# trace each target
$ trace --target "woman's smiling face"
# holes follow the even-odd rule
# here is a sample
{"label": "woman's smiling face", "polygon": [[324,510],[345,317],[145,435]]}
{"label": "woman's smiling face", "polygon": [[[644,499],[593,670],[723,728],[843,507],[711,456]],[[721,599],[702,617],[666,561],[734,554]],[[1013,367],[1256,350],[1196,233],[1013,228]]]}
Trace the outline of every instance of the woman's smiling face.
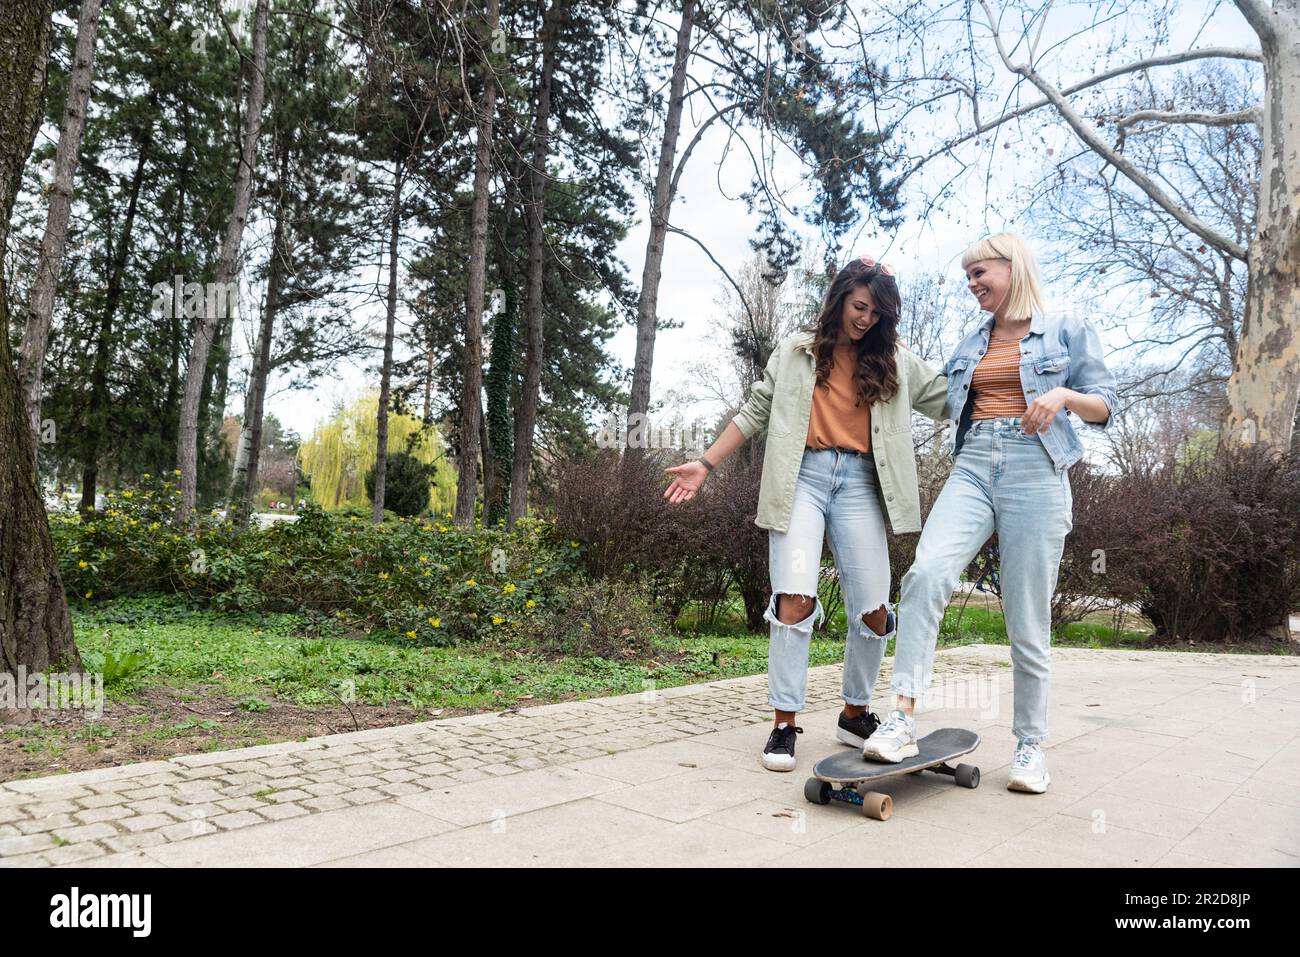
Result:
{"label": "woman's smiling face", "polygon": [[986,259],[971,263],[966,270],[968,287],[977,300],[982,310],[996,314],[997,310],[1006,302],[1010,291],[1011,265],[1009,261],[1004,259]]}
{"label": "woman's smiling face", "polygon": [[869,288],[865,285],[855,285],[845,297],[841,314],[841,327],[840,342],[858,341],[880,320]]}

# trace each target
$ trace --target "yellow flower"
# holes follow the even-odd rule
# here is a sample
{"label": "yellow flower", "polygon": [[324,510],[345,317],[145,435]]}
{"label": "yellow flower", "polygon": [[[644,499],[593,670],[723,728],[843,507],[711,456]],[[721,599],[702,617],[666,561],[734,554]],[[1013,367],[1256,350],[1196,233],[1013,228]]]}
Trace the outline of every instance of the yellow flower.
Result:
{"label": "yellow flower", "polygon": [[431,571],[427,569],[423,572],[422,578],[423,577],[431,577]]}
{"label": "yellow flower", "polygon": [[511,594],[517,590],[517,586],[513,583],[507,583],[503,588],[503,592],[506,594]]}
{"label": "yellow flower", "polygon": [[501,625],[504,621],[503,617],[494,615],[491,622],[495,625]]}
{"label": "yellow flower", "polygon": [[536,602],[530,598],[526,603],[526,608],[531,609],[536,606]]}
{"label": "yellow flower", "polygon": [[78,564],[78,568],[84,569],[88,567],[89,563],[81,559]]}
{"label": "yellow flower", "polygon": [[440,617],[431,617],[427,619],[430,625],[434,628],[439,628],[441,623]]}
{"label": "yellow flower", "polygon": [[151,477],[150,473],[143,473],[143,479],[150,479]]}
{"label": "yellow flower", "polygon": [[430,560],[427,555],[420,555],[418,559],[419,563],[426,563]]}
{"label": "yellow flower", "polygon": [[176,471],[175,469],[173,474],[178,476],[182,475],[181,470],[177,469]]}
{"label": "yellow flower", "polygon": [[477,582],[473,579],[469,579],[464,582],[464,586],[473,588],[477,586]]}
{"label": "yellow flower", "polygon": [[387,572],[380,572],[377,577],[381,580],[388,580],[390,576]]}
{"label": "yellow flower", "polygon": [[417,637],[416,632],[412,630],[407,632],[406,634],[409,639],[414,639]]}
{"label": "yellow flower", "polygon": [[128,499],[133,497],[133,492],[129,491],[122,492],[124,498]]}
{"label": "yellow flower", "polygon": [[579,542],[575,540],[570,542],[571,547],[575,548],[575,549],[579,547]]}
{"label": "yellow flower", "polygon": [[89,591],[87,592],[86,592],[84,598],[89,599],[93,596],[93,591]]}
{"label": "yellow flower", "polygon": [[439,524],[438,528],[438,532],[444,532],[448,531],[447,526]]}
{"label": "yellow flower", "polygon": [[534,570],[536,574],[540,574],[543,572],[543,568],[539,566],[534,569]]}

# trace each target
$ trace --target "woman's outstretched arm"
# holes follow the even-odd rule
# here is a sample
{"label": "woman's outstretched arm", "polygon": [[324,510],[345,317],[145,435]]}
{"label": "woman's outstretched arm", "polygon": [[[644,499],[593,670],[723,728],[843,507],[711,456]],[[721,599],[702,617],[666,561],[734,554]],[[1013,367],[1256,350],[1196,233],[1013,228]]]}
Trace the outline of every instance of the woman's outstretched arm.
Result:
{"label": "woman's outstretched arm", "polygon": [[[747,400],[703,456],[715,468],[729,456],[748,438],[767,427],[781,360],[781,348],[777,347],[771,354],[764,370],[763,379],[754,383]],[[709,470],[701,461],[697,460],[681,466],[665,469],[674,478],[663,495],[675,504],[692,499],[707,477]]]}
{"label": "woman's outstretched arm", "polygon": [[[707,477],[709,470],[699,459],[683,465],[666,469],[666,473],[674,476],[673,480],[663,494],[673,505],[693,498]],[[717,466],[734,452],[746,439],[733,420],[723,430],[717,439],[702,456],[712,465]]]}

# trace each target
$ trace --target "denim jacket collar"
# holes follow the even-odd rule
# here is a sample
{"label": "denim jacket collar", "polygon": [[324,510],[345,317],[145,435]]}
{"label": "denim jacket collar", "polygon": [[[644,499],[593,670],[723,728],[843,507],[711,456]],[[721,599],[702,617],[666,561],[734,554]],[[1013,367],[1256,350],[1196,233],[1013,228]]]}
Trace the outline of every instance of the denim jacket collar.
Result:
{"label": "denim jacket collar", "polygon": [[[1041,313],[1037,312],[1031,314],[1031,324],[1028,334],[1037,334],[1041,335],[1044,331],[1044,319]],[[995,321],[995,318],[991,312],[983,321],[980,327],[980,331],[986,338],[991,334],[991,330]]]}

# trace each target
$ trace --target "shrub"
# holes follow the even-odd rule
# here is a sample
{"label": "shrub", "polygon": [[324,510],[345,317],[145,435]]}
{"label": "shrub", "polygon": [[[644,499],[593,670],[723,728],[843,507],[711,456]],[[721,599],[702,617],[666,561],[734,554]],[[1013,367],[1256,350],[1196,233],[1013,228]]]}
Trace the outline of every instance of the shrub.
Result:
{"label": "shrub", "polygon": [[[413,456],[402,452],[389,453],[386,464],[384,505],[386,510],[390,510],[400,517],[411,517],[424,512],[428,506],[435,467],[421,462]],[[377,463],[367,471],[365,482],[367,496],[373,501]]]}
{"label": "shrub", "polygon": [[1051,627],[1055,633],[1097,611],[1115,606],[1116,602],[1103,572],[1106,547],[1114,538],[1114,532],[1127,524],[1130,504],[1114,493],[1114,477],[1097,471],[1081,461],[1070,468],[1069,475],[1073,504],[1073,527],[1066,540],[1051,611]]}
{"label": "shrub", "polygon": [[652,656],[655,641],[671,633],[669,624],[663,615],[655,610],[635,587],[627,583],[611,580],[596,580],[562,585],[542,612],[526,617],[517,632],[531,648],[555,656],[595,656],[610,659],[642,659]]}
{"label": "shrub", "polygon": [[1300,456],[1294,452],[1277,458],[1258,448],[1232,451],[1213,458],[1195,458],[1182,467],[1108,480],[1100,494],[1109,527],[1099,546],[1104,548],[1105,573],[1098,577],[1107,596],[1136,605],[1155,627],[1154,641],[1250,641],[1276,634],[1285,628],[1289,612],[1300,603]]}
{"label": "shrub", "polygon": [[729,597],[731,584],[737,584],[745,603],[750,628],[762,627],[761,615],[767,600],[767,532],[755,526],[761,458],[738,454],[718,468],[693,500],[674,506],[662,496],[669,482],[663,469],[684,460],[680,454],[651,452],[622,458],[615,452],[607,451],[560,464],[549,503],[561,534],[581,542],[584,565],[593,576],[641,583],[658,607],[674,622],[690,601],[705,604],[702,624],[711,625]]}
{"label": "shrub", "polygon": [[546,601],[556,585],[574,573],[579,551],[577,543],[560,539],[549,524],[533,521],[518,522],[513,531],[459,528],[451,523],[403,518],[377,528],[358,516],[335,517],[313,504],[302,509],[297,520],[243,531],[210,515],[189,530],[170,524],[178,492],[168,482],[112,495],[109,508],[84,523],[61,518],[52,525],[65,582],[74,600],[93,601],[105,597],[176,591],[227,610],[312,612],[309,627],[317,634],[331,633],[321,620],[332,618],[341,630],[376,630],[402,642],[443,643],[472,639],[506,627]]}

